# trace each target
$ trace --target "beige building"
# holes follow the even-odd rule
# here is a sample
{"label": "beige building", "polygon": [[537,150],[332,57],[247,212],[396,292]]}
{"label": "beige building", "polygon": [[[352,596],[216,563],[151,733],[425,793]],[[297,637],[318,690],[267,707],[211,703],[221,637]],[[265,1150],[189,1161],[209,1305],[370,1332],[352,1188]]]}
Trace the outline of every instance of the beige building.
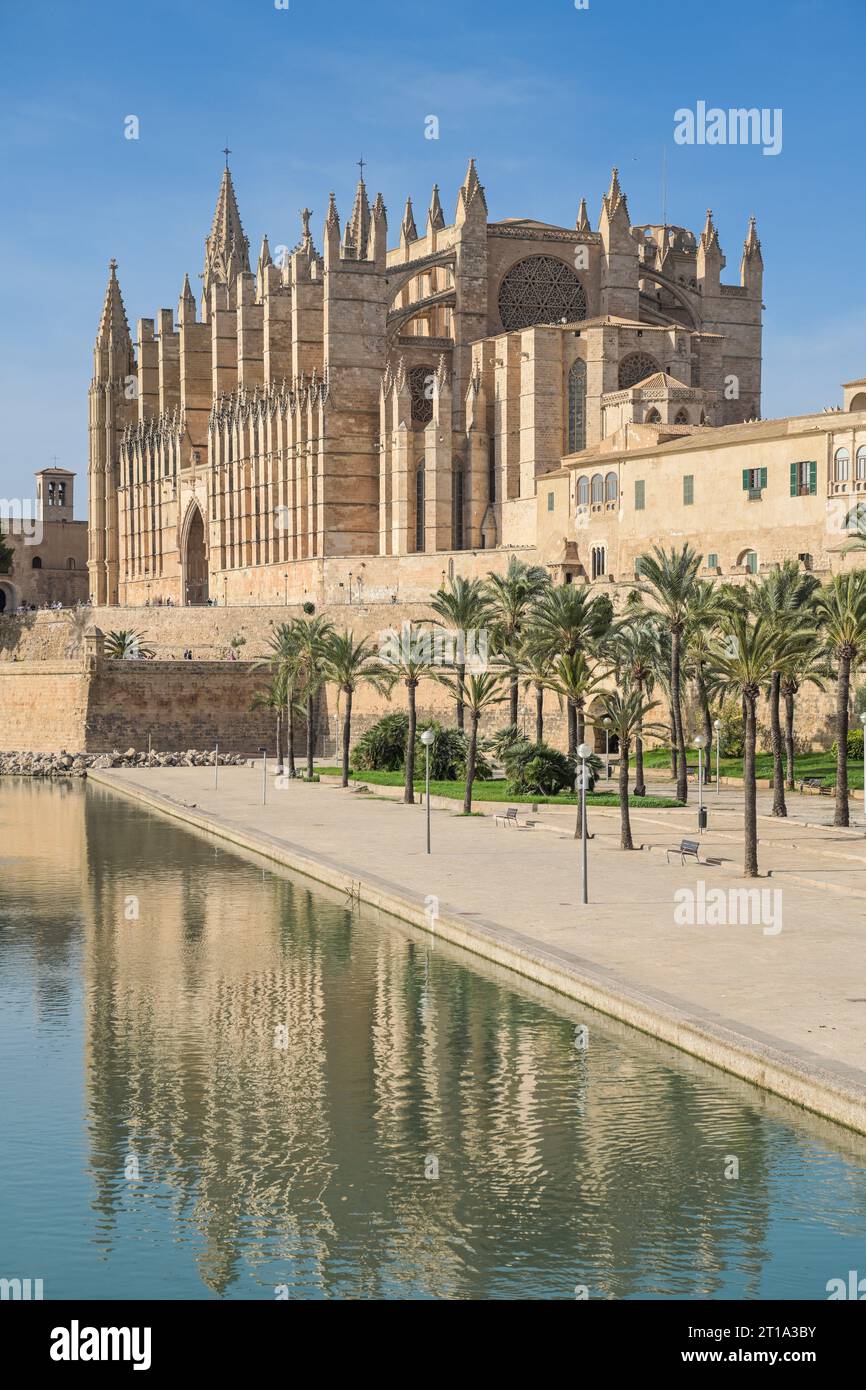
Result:
{"label": "beige building", "polygon": [[12,551],[11,561],[0,573],[0,613],[13,612],[24,606],[42,606],[59,602],[64,606],[86,601],[88,594],[88,546],[87,523],[73,519],[75,473],[57,467],[40,470],[35,475],[35,504],[28,509],[24,502],[0,501],[0,530],[7,548]]}
{"label": "beige building", "polygon": [[535,551],[539,479],[559,470],[563,456],[602,446],[644,407],[647,377],[677,382],[673,427],[731,426],[760,415],[763,263],[753,221],[748,228],[736,284],[721,283],[725,261],[710,214],[700,236],[680,227],[632,224],[616,170],[594,230],[582,200],[572,228],[521,217],[490,221],[483,187],[471,160],[449,224],[435,186],[423,220],[408,200],[392,247],[381,194],[371,204],[362,178],[344,228],[332,197],[317,248],[306,209],[296,246],[271,249],[266,236],[253,269],[230,172],[225,170],[205,254],[199,302],[185,276],[176,313],[165,308],[130,332],[113,261],[97,338],[90,398],[90,587],[97,604],[286,602],[372,579],[381,592],[414,599],[455,569],[481,572],[504,563],[510,550]]}
{"label": "beige building", "polygon": [[711,428],[647,422],[650,409],[663,421],[675,420],[681,407],[692,408],[691,389],[661,373],[638,384],[622,408],[631,418],[593,447],[569,456],[540,483],[537,504],[538,550],[553,574],[565,580],[629,582],[637,576],[639,555],[656,544],[681,546],[686,540],[704,555],[704,576],[729,578],[761,572],[789,558],[822,575],[862,561],[862,555],[844,553],[854,531],[866,524],[866,381],[844,386],[844,410]]}

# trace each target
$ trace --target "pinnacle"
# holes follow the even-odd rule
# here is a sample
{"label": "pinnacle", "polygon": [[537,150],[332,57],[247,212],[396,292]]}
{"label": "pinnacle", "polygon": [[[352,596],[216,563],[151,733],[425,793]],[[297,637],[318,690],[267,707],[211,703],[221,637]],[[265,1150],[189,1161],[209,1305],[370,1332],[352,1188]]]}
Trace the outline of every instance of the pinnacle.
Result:
{"label": "pinnacle", "polygon": [[585,232],[590,231],[591,228],[587,212],[586,199],[582,197],[580,201],[579,210],[575,226],[578,231]]}
{"label": "pinnacle", "polygon": [[404,237],[407,242],[418,239],[418,234],[413,211],[411,197],[407,197],[402,226],[402,230]]}
{"label": "pinnacle", "polygon": [[438,184],[434,184],[431,197],[430,205],[428,211],[428,220],[431,226],[435,230],[439,230],[445,227],[445,220],[440,201]]}
{"label": "pinnacle", "polygon": [[107,346],[110,338],[120,338],[131,345],[131,337],[118,279],[116,274],[117,262],[113,257],[109,264],[109,278],[97,335],[97,347]]}
{"label": "pinnacle", "polygon": [[249,242],[244,234],[230,171],[226,165],[222,178],[210,234],[206,240],[204,277],[206,289],[212,281],[225,284],[240,270],[249,271]]}

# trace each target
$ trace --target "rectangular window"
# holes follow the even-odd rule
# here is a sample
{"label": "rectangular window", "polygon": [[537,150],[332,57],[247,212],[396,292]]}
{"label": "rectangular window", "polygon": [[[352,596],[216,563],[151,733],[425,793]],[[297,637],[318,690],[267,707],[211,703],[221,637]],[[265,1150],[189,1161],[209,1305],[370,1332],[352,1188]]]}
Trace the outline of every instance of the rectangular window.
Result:
{"label": "rectangular window", "polygon": [[749,494],[750,499],[760,499],[762,490],[767,487],[767,468],[747,468],[742,471],[742,486]]}
{"label": "rectangular window", "polygon": [[635,501],[634,499],[635,510],[645,510],[645,480],[635,480]]}
{"label": "rectangular window", "polygon": [[683,478],[683,505],[692,505],[694,501],[694,475],[685,475]]}
{"label": "rectangular window", "polygon": [[707,557],[707,568],[715,570],[719,569],[718,562],[718,554],[710,552]]}
{"label": "rectangular window", "polygon": [[555,508],[555,495],[553,491],[547,493],[547,510],[552,512]]}
{"label": "rectangular window", "polygon": [[790,464],[790,493],[791,497],[816,495],[817,489],[817,461],[798,461]]}

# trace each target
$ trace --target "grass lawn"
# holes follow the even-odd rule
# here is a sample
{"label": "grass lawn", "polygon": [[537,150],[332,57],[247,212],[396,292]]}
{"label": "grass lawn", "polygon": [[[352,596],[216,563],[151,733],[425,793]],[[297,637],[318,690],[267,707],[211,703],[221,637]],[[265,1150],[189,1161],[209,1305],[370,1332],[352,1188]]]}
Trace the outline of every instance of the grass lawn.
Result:
{"label": "grass lawn", "polygon": [[[526,805],[531,804],[576,805],[575,793],[564,793],[553,796],[519,796],[507,791],[506,779],[494,779],[490,781],[476,781],[473,788],[473,802],[494,802]],[[350,772],[350,780],[371,785],[404,786],[404,773],[394,772]],[[465,794],[465,781],[431,781],[431,794],[462,800]],[[642,798],[631,796],[629,800],[631,806],[653,808],[674,808],[681,805],[675,798],[650,796]],[[615,806],[619,804],[616,791],[590,794],[586,797],[588,805]],[[340,767],[317,767],[321,776],[340,776]],[[423,791],[424,775],[415,779],[415,786]]]}
{"label": "grass lawn", "polygon": [[[795,780],[798,784],[803,777],[820,777],[835,786],[836,772],[836,756],[828,751],[795,756]],[[670,755],[667,749],[653,749],[644,753],[644,760],[647,767],[670,769]],[[742,758],[727,758],[723,756],[720,764],[722,776],[742,778],[743,772]],[[771,778],[773,771],[772,753],[759,753],[756,757],[756,777],[761,778]],[[863,760],[848,761],[849,787],[859,789],[863,787]],[[689,766],[697,766],[697,752],[693,749],[687,749]],[[711,778],[715,777],[715,752],[711,759]]]}

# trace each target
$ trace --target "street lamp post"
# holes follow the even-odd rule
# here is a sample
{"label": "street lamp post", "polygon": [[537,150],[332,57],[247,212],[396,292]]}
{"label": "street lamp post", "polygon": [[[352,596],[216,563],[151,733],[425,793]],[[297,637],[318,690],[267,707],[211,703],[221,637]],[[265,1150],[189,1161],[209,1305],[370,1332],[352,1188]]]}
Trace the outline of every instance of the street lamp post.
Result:
{"label": "street lamp post", "polygon": [[866,819],[866,713],[862,713],[860,717],[861,726],[863,730],[864,738],[863,762],[864,780],[864,789],[863,793],[864,801],[864,819]]}
{"label": "street lamp post", "polygon": [[426,761],[425,782],[426,814],[426,849],[428,856],[431,852],[431,822],[430,799],[430,748],[434,741],[435,733],[433,729],[428,728],[421,735],[421,741],[425,748]]}
{"label": "street lamp post", "polygon": [[706,745],[707,740],[704,734],[700,733],[693,738],[693,744],[697,748],[699,757],[698,776],[699,806],[699,831],[702,832],[705,826],[705,814],[703,804],[703,751]]}
{"label": "street lamp post", "polygon": [[716,788],[717,796],[720,792],[720,744],[721,722],[718,718],[714,721],[714,726],[716,738]]}
{"label": "street lamp post", "polygon": [[586,795],[588,774],[586,761],[592,751],[589,745],[585,743],[581,743],[576,750],[581,762],[579,775],[580,789],[582,855],[581,853],[582,869],[582,904],[588,904],[588,872],[587,839]]}
{"label": "street lamp post", "polygon": [[348,576],[348,595],[349,603],[351,606],[352,600],[352,583],[353,575],[352,571],[349,571]]}
{"label": "street lamp post", "polygon": [[609,739],[610,741],[610,725],[611,721],[609,716],[605,716],[603,720],[605,728],[606,745],[605,772],[606,780],[610,781]]}
{"label": "street lamp post", "polygon": [[260,747],[263,759],[262,768],[262,805],[266,804],[267,770],[267,751],[266,747]]}
{"label": "street lamp post", "polygon": [[216,742],[214,752],[214,790],[218,789],[219,744]]}
{"label": "street lamp post", "polygon": [[288,574],[284,572],[284,606],[287,606],[288,600],[287,589],[288,591]]}

